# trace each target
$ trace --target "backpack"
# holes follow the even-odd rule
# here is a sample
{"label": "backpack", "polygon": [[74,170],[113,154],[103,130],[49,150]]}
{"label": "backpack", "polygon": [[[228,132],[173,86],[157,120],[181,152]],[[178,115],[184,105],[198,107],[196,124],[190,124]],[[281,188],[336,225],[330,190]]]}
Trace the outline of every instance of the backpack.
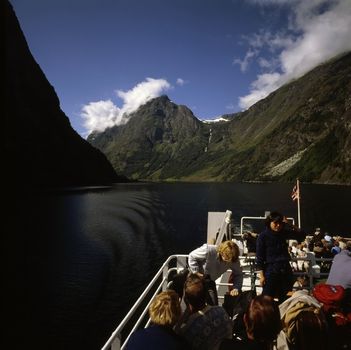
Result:
{"label": "backpack", "polygon": [[323,304],[323,311],[327,312],[335,310],[335,311],[340,309],[342,302],[344,298],[345,290],[341,285],[332,285],[324,283],[319,283],[314,287],[312,292],[314,297],[321,303]]}
{"label": "backpack", "polygon": [[233,324],[233,338],[242,340],[243,339],[247,339],[246,330],[245,325],[243,320],[243,316],[249,306],[251,301],[255,298],[257,294],[255,290],[244,291],[240,292],[237,296],[233,296],[229,294],[224,294],[224,301],[222,306],[226,311],[232,320]]}
{"label": "backpack", "polygon": [[222,306],[226,311],[231,318],[238,314],[242,314],[246,312],[246,310],[250,303],[252,299],[253,299],[257,296],[256,291],[251,290],[245,291],[239,292],[238,296],[233,296],[229,294],[230,293],[224,295],[224,301],[222,305]]}
{"label": "backpack", "polygon": [[313,290],[313,295],[319,302],[323,304],[322,308],[325,312],[327,319],[331,336],[333,339],[333,345],[334,349],[351,349],[351,312],[349,308],[350,300],[351,299],[346,290],[341,285],[332,285],[324,283],[320,283],[315,286]]}

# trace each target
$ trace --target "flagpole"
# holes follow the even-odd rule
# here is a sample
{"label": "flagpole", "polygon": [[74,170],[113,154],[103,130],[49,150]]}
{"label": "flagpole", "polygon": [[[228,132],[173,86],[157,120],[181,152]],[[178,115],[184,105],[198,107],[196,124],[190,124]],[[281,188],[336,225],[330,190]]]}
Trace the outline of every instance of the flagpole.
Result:
{"label": "flagpole", "polygon": [[297,179],[297,192],[298,194],[297,199],[298,215],[298,228],[301,228],[301,224],[300,209],[300,186],[299,179]]}
{"label": "flagpole", "polygon": [[293,201],[296,201],[297,199],[298,221],[298,227],[299,229],[301,228],[301,224],[300,207],[300,196],[301,198],[300,191],[300,183],[298,177],[296,180],[296,183],[292,191],[291,197]]}

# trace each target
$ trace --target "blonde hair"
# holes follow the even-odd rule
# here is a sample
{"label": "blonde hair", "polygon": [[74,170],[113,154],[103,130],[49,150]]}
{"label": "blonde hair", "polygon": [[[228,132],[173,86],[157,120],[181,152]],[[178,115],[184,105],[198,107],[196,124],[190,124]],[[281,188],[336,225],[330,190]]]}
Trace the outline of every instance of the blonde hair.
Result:
{"label": "blonde hair", "polygon": [[181,315],[181,310],[179,298],[178,294],[174,290],[169,290],[159,293],[154,299],[150,305],[149,309],[149,313],[152,323],[159,325],[166,326],[174,326],[179,319]]}
{"label": "blonde hair", "polygon": [[225,241],[220,244],[217,249],[217,253],[220,260],[222,260],[222,256],[224,256],[226,257],[233,262],[237,261],[239,257],[239,249],[237,245],[237,244],[230,240],[226,241]]}

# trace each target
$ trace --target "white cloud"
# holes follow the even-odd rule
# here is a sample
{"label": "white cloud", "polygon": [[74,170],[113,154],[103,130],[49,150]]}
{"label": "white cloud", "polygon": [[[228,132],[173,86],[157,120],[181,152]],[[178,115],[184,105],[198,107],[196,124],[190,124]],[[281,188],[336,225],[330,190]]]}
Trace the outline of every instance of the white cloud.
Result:
{"label": "white cloud", "polygon": [[89,133],[94,130],[99,131],[104,131],[107,127],[111,127],[117,123],[115,122],[119,119],[120,113],[120,109],[116,106],[115,106],[111,100],[103,101],[91,102],[88,104],[83,106],[81,115],[84,120],[84,127],[88,130],[88,134]]}
{"label": "white cloud", "polygon": [[123,101],[123,106],[120,108],[114,104],[111,100],[92,102],[83,106],[81,115],[84,120],[84,126],[87,130],[87,134],[89,134],[93,131],[103,131],[107,128],[116,125],[125,124],[129,119],[129,115],[151,99],[160,96],[165,91],[171,88],[171,86],[165,79],[160,79],[146,78],[146,80],[138,84],[132,89],[127,91],[117,90],[116,93]]}
{"label": "white cloud", "polygon": [[281,30],[276,33],[272,33],[269,31],[261,29],[258,33],[254,33],[253,35],[249,36],[246,35],[242,38],[247,41],[249,45],[248,54],[254,47],[256,55],[260,53],[258,51],[266,47],[272,52],[274,52],[278,50],[286,47],[292,44],[294,40],[293,36],[288,34],[286,30]]}
{"label": "white cloud", "polygon": [[270,68],[272,66],[272,62],[262,57],[261,56],[258,60],[258,63],[260,67],[265,68]]}
{"label": "white cloud", "polygon": [[246,109],[273,91],[294,78],[298,78],[319,64],[343,52],[351,50],[351,0],[296,0],[292,2],[273,0],[250,0],[261,5],[283,4],[292,6],[293,16],[286,33],[281,32],[274,34],[266,32],[261,32],[253,36],[249,42],[250,46],[256,49],[266,48],[273,53],[280,51],[271,59],[261,58],[257,52],[258,61],[262,68],[272,69],[267,63],[278,59],[279,69],[273,72],[266,72],[258,76],[251,86],[250,94],[239,98],[239,104],[241,108]]}
{"label": "white cloud", "polygon": [[[126,123],[129,119],[127,115],[135,111],[139,108],[138,107],[144,104],[151,99],[160,96],[164,91],[168,90],[171,86],[166,80],[160,79],[146,78],[146,81],[142,82],[138,84],[132,89],[125,92],[121,90],[117,90],[117,95],[125,102],[121,110],[122,115],[127,114],[122,118],[121,122]],[[128,119],[125,121],[122,119]]]}
{"label": "white cloud", "polygon": [[182,86],[186,83],[185,80],[181,79],[183,78],[178,78],[176,81],[176,83],[177,85]]}
{"label": "white cloud", "polygon": [[266,97],[269,93],[273,91],[283,84],[281,82],[282,76],[278,73],[271,73],[269,74],[262,74],[258,76],[257,80],[252,83],[252,88],[250,94],[240,98],[240,107],[245,109],[251,106],[258,101]]}
{"label": "white cloud", "polygon": [[238,64],[240,65],[240,69],[243,73],[244,72],[246,71],[250,61],[257,53],[257,51],[255,50],[249,49],[245,56],[244,60],[236,59],[233,60],[233,64]]}

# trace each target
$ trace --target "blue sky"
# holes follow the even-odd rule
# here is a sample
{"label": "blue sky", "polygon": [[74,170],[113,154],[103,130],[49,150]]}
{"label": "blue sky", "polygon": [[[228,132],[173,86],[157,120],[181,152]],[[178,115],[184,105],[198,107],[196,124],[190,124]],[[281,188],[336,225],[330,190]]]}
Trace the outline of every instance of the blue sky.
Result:
{"label": "blue sky", "polygon": [[105,127],[128,122],[128,115],[149,99],[164,94],[177,104],[187,105],[199,119],[213,119],[221,115],[245,110],[253,104],[287,82],[302,75],[320,63],[342,52],[351,50],[351,0],[108,0],[10,0],[16,13],[32,54],[58,95],[62,109],[69,118],[74,129],[85,137],[93,130],[103,131]]}

